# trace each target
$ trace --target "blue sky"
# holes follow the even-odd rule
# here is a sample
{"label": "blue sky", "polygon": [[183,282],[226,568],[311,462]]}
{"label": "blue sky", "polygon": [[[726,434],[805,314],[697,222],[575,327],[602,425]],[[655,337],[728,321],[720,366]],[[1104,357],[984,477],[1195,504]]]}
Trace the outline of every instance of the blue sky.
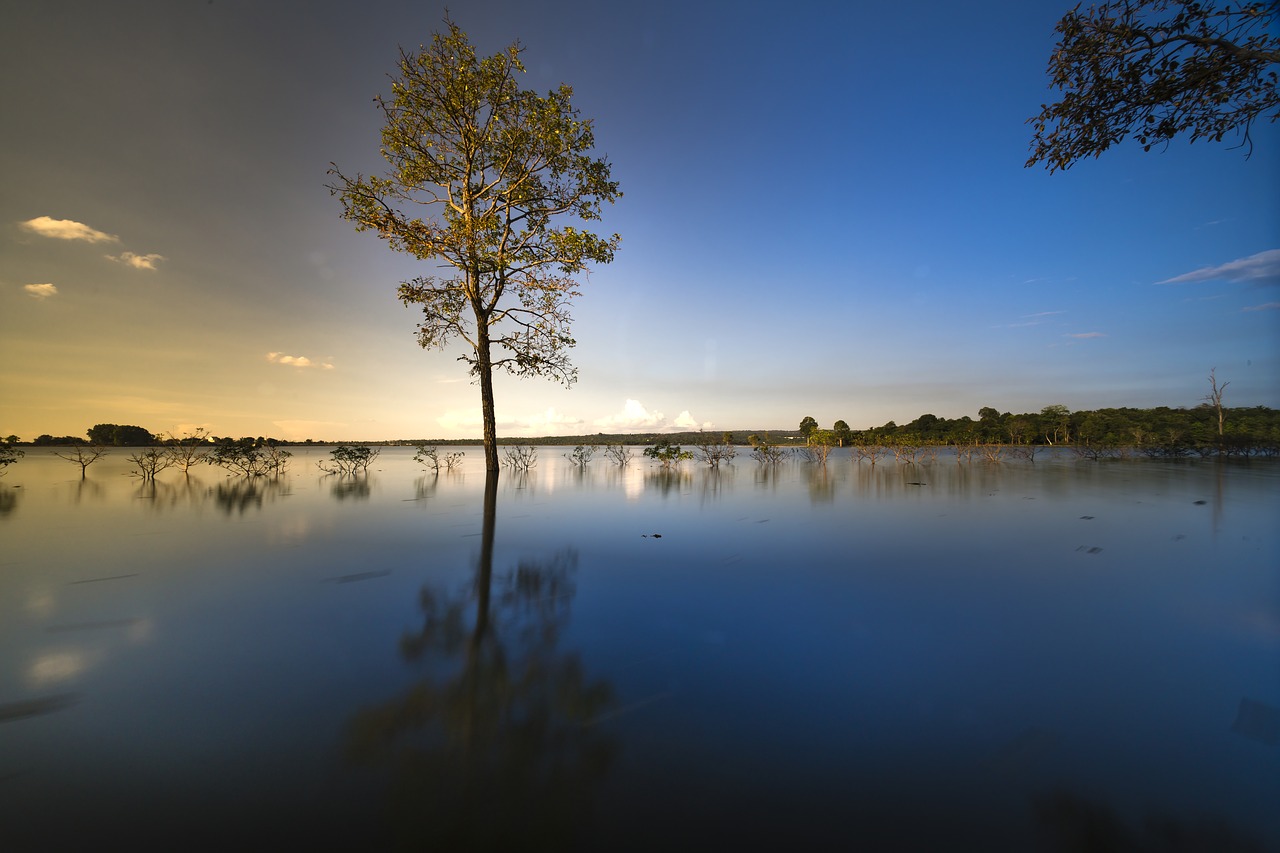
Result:
{"label": "blue sky", "polygon": [[[1032,116],[1051,95],[1044,70],[1066,2],[732,4],[524,2],[451,2],[450,14],[486,55],[518,38],[526,47],[527,89],[569,83],[624,191],[601,225],[624,238],[615,262],[591,272],[575,305],[577,385],[501,378],[496,389],[499,433],[513,436],[705,427],[716,429],[793,429],[805,415],[862,428],[930,413],[954,418],[990,405],[1003,411],[1198,404],[1215,367],[1229,405],[1280,405],[1280,134],[1274,125],[1255,128],[1252,158],[1226,146],[1178,141],[1157,154],[1128,143],[1060,174],[1025,168]],[[14,4],[0,33],[0,155],[7,171],[0,203],[0,434],[81,434],[95,422],[135,423],[157,432],[202,426],[214,433],[339,440],[478,436],[478,392],[453,354],[418,349],[412,312],[395,301],[396,282],[432,271],[353,230],[323,186],[331,160],[349,172],[379,168],[377,93],[386,92],[398,45],[414,48],[442,26],[443,4],[286,2],[163,2]]]}

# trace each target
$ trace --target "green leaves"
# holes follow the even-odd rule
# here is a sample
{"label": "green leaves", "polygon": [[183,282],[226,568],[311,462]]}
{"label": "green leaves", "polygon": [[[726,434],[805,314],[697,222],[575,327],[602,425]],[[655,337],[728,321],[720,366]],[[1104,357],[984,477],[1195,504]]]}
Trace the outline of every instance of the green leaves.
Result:
{"label": "green leaves", "polygon": [[1029,120],[1035,130],[1027,166],[1043,162],[1050,171],[1065,169],[1084,157],[1097,155],[1132,134],[1145,151],[1183,134],[1219,141],[1232,132],[1241,136],[1241,145],[1251,148],[1250,127],[1259,117],[1280,117],[1280,98],[1274,66],[1280,62],[1280,38],[1272,34],[1280,9],[1275,3],[1255,2],[1220,8],[1184,0],[1116,0],[1082,11],[1077,6],[1056,25],[1060,38],[1048,66],[1051,87],[1062,90],[1062,98]]}

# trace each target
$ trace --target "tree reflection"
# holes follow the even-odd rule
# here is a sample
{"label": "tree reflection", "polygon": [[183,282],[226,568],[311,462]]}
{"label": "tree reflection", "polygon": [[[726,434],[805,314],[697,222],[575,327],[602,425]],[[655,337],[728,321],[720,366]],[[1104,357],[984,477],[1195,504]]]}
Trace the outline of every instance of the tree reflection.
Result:
{"label": "tree reflection", "polygon": [[18,496],[15,490],[6,488],[0,491],[0,517],[6,516],[12,513],[16,508],[18,501]]}
{"label": "tree reflection", "polygon": [[273,497],[284,492],[284,487],[281,480],[274,478],[269,479],[261,478],[233,477],[219,483],[213,491],[213,495],[216,505],[227,515],[234,513],[242,514],[249,509],[261,509],[266,498]]}
{"label": "tree reflection", "polygon": [[331,490],[331,496],[340,502],[347,499],[366,500],[371,496],[371,485],[367,474],[333,474],[334,480]]}
{"label": "tree reflection", "polygon": [[592,794],[607,773],[617,748],[613,739],[592,724],[613,705],[613,687],[606,681],[589,679],[576,652],[556,649],[575,590],[576,551],[566,550],[545,561],[521,560],[511,572],[494,574],[493,565],[497,480],[492,471],[486,479],[482,543],[473,581],[454,593],[424,587],[420,595],[423,626],[401,637],[400,652],[407,661],[435,663],[440,677],[428,677],[388,702],[359,712],[349,723],[346,751],[355,764],[390,764],[389,816],[399,844],[433,843],[444,849],[559,849],[570,845],[584,825]]}

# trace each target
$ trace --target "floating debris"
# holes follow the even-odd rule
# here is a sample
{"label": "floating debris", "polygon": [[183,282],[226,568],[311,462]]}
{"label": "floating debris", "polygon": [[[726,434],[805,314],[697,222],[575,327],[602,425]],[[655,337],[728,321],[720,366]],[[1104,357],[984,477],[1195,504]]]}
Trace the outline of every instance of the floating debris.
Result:
{"label": "floating debris", "polygon": [[1084,515],[1080,517],[1080,520],[1094,520],[1095,518],[1094,516],[1088,515]]}
{"label": "floating debris", "polygon": [[653,538],[657,539],[662,538],[662,534],[654,533],[652,534],[642,534],[642,538]]}
{"label": "floating debris", "polygon": [[92,583],[124,579],[140,576],[137,573],[102,577],[69,582],[73,585],[78,584]]}
{"label": "floating debris", "polygon": [[349,574],[327,579],[329,581],[340,584],[358,582],[388,576],[391,572],[388,570],[376,570]]}
{"label": "floating debris", "polygon": [[1193,501],[1194,505],[1206,505],[1207,501],[1202,499],[1200,500]]}
{"label": "floating debris", "polygon": [[1087,546],[1081,545],[1076,549],[1077,553],[1082,551],[1091,554],[1095,554],[1100,553],[1103,549],[1097,546]]}

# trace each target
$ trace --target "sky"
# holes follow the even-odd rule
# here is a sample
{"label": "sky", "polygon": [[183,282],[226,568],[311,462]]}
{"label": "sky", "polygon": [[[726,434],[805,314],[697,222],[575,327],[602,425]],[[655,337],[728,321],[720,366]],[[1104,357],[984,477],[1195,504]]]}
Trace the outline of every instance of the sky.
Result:
{"label": "sky", "polygon": [[[1228,144],[1178,142],[1147,154],[1131,141],[1061,173],[1024,167],[1032,131],[1026,121],[1052,98],[1045,70],[1058,20],[1074,0],[759,3],[451,0],[447,12],[486,56],[518,39],[525,47],[522,86],[542,92],[567,82],[623,192],[598,227],[623,239],[613,264],[592,268],[574,305],[576,385],[499,376],[495,390],[499,435],[518,437],[690,429],[795,429],[804,416],[860,429],[931,414],[952,419],[988,406],[1007,411],[1199,405],[1215,368],[1228,406],[1280,405],[1280,127],[1255,127],[1252,157]],[[444,26],[444,3],[204,0],[5,3],[0,39],[0,435],[82,435],[95,423],[125,423],[165,432],[343,441],[479,437],[479,393],[454,351],[423,351],[414,339],[415,313],[396,300],[398,282],[442,270],[392,251],[373,234],[356,232],[326,188],[328,168],[378,173],[381,118],[372,97],[387,92],[399,46],[412,51]]]}

